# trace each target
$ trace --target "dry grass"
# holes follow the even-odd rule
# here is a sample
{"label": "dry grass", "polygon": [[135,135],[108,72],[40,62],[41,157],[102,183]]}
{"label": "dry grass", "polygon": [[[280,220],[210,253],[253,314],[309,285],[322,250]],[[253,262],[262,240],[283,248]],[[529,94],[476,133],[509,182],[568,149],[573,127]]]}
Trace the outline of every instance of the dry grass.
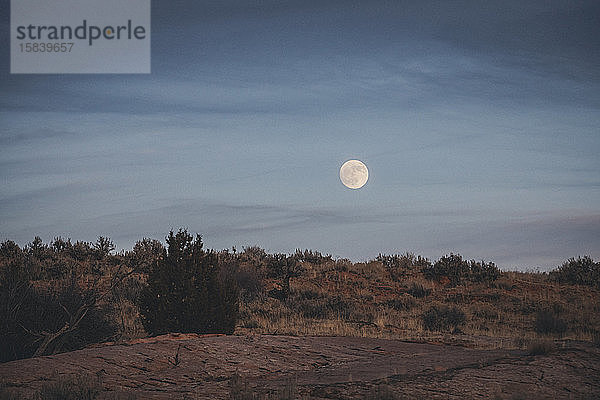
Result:
{"label": "dry grass", "polygon": [[[240,315],[235,334],[265,333],[269,334],[366,337],[429,341],[454,340],[461,333],[431,332],[424,329],[423,316],[433,304],[457,308],[466,314],[466,322],[459,328],[462,334],[482,339],[477,343],[469,342],[471,346],[484,348],[497,347],[527,349],[531,341],[542,339],[572,339],[600,342],[600,291],[592,287],[560,284],[550,281],[545,273],[503,272],[499,279],[490,283],[470,283],[453,287],[425,279],[418,267],[399,271],[388,271],[381,262],[353,263],[347,260],[336,260],[314,265],[303,261],[304,273],[291,280],[291,293],[285,300],[268,297],[268,291],[275,287],[281,287],[281,281],[274,278],[261,278],[262,289],[254,296],[240,300]],[[145,335],[140,323],[137,309],[126,295],[115,316],[120,324],[123,339],[141,337]],[[565,323],[566,332],[536,332],[539,314],[544,310]],[[257,276],[264,276],[263,271],[258,271]]]}
{"label": "dry grass", "polygon": [[[498,280],[490,283],[472,283],[451,287],[425,279],[418,268],[407,269],[399,274],[388,271],[381,262],[355,263],[337,260],[318,265],[304,263],[305,273],[291,281],[291,294],[287,300],[273,299],[264,294],[240,305],[240,320],[235,333],[263,333],[296,335],[345,336],[425,340],[439,338],[440,333],[426,331],[423,326],[423,314],[434,304],[458,308],[466,314],[466,323],[459,329],[466,335],[499,339],[502,347],[528,348],[524,340],[530,341],[539,338],[565,338],[592,341],[600,331],[600,292],[594,288],[559,284],[549,281],[547,275],[536,273],[504,272]],[[536,323],[540,310],[551,310],[552,315],[566,324],[566,331],[562,334],[550,332],[536,333]],[[265,281],[265,287],[269,288],[276,284],[276,280]]]}
{"label": "dry grass", "polygon": [[134,400],[138,399],[134,393],[130,392],[110,392],[104,391],[101,380],[98,376],[73,374],[61,376],[56,375],[31,396],[27,396],[11,391],[9,385],[0,383],[0,400],[94,400],[98,399],[113,400]]}
{"label": "dry grass", "polygon": [[[277,259],[258,248],[249,248],[240,253],[221,252],[218,257],[233,275],[241,289],[239,316],[235,334],[258,333],[296,335],[345,336],[421,340],[437,340],[457,336],[481,338],[474,346],[497,346],[527,349],[527,342],[538,339],[576,339],[600,343],[600,287],[557,283],[547,274],[532,272],[504,272],[482,282],[454,279],[453,284],[446,276],[436,276],[434,280],[426,279],[422,271],[423,265],[431,265],[429,261],[410,254],[379,257],[373,261],[354,263],[345,259],[336,260],[313,253],[303,255],[301,266],[299,274],[291,277],[289,291],[281,274],[277,274]],[[118,328],[113,340],[128,340],[146,336],[138,310],[139,294],[146,283],[147,268],[137,270],[104,300],[110,309],[111,322]],[[465,319],[458,324],[431,324],[438,331],[425,329],[424,317],[434,305],[437,310],[455,310],[458,316],[464,313]],[[107,272],[121,265],[147,264],[145,256],[135,254],[108,257],[102,261]],[[77,264],[69,254],[46,249],[49,254],[46,269],[53,271],[61,266]],[[39,274],[38,278],[32,280],[34,287],[50,287],[57,284],[49,274]],[[90,259],[80,265],[91,271],[95,258]],[[107,286],[109,274],[105,274],[97,284]],[[82,279],[92,276],[83,274]]]}

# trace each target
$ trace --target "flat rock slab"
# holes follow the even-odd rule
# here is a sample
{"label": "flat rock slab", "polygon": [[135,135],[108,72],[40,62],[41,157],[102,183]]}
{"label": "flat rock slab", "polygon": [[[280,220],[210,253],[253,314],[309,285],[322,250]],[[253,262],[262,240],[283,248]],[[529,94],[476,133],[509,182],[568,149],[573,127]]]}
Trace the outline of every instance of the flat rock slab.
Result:
{"label": "flat rock slab", "polygon": [[229,382],[234,373],[242,376],[252,390],[263,393],[274,393],[292,381],[303,398],[361,398],[375,387],[385,386],[389,391],[408,398],[429,398],[450,399],[495,397],[500,398],[575,398],[600,398],[600,349],[584,343],[571,343],[550,354],[542,356],[528,356],[523,351],[470,349],[465,347],[368,338],[328,337],[301,337],[262,335],[243,336],[173,334],[117,345],[105,345],[57,355],[9,362],[0,365],[0,378],[15,390],[24,394],[32,393],[48,382],[69,374],[81,374],[99,378],[108,394],[131,392],[144,399],[229,399]]}

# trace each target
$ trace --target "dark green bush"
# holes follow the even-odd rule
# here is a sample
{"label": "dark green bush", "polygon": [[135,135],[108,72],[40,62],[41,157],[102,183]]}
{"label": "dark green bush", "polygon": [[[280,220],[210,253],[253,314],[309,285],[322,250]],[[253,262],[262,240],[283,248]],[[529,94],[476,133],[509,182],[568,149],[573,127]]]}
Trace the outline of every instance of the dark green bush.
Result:
{"label": "dark green bush", "polygon": [[431,331],[457,331],[459,327],[465,323],[466,317],[463,311],[456,307],[440,306],[433,306],[423,314],[424,329]]}
{"label": "dark green bush", "polygon": [[435,264],[422,267],[422,272],[427,279],[439,281],[447,278],[452,285],[457,285],[468,281],[473,282],[491,282],[497,279],[500,275],[500,270],[491,262],[487,263],[483,261],[477,262],[474,260],[469,261],[465,260],[458,254],[451,254],[440,258]]}
{"label": "dark green bush", "polygon": [[171,231],[166,240],[168,246],[159,262],[150,272],[148,278],[148,285],[141,293],[139,306],[143,324],[148,333],[155,335],[171,332],[206,333],[233,333],[238,315],[238,302],[239,290],[232,278],[220,269],[217,254],[212,251],[204,251],[201,238],[198,234],[195,239],[183,229],[176,234]]}
{"label": "dark green bush", "polygon": [[146,273],[150,272],[152,268],[158,264],[164,253],[164,246],[159,241],[152,239],[145,238],[136,242],[131,252],[127,253],[128,260],[131,267],[140,272]]}
{"label": "dark green bush", "polygon": [[562,283],[584,285],[600,287],[600,262],[595,262],[588,256],[583,256],[585,257],[571,258],[560,266],[555,270],[550,272],[550,277],[556,281]]}

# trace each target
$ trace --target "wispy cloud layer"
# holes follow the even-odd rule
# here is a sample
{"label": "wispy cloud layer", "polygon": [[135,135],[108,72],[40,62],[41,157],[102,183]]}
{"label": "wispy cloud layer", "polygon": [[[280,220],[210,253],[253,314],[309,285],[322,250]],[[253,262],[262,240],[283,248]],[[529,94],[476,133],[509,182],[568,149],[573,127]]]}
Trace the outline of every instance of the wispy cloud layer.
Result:
{"label": "wispy cloud layer", "polygon": [[[598,2],[522,1],[487,2],[389,1],[347,2],[288,1],[254,2],[232,0],[215,2],[153,1],[152,75],[9,75],[6,63],[0,63],[0,237],[26,242],[38,234],[47,239],[58,235],[90,240],[101,234],[109,235],[123,248],[144,236],[162,238],[168,229],[184,226],[204,235],[207,244],[217,247],[257,244],[278,252],[306,246],[358,260],[380,253],[413,250],[435,258],[448,251],[459,251],[470,257],[491,259],[506,267],[553,267],[562,260],[582,253],[599,256],[598,236],[600,151],[600,29],[594,16],[600,13]],[[370,181],[360,192],[343,189],[336,174],[340,164],[350,158],[361,158],[370,168]],[[8,38],[8,2],[0,2],[0,30]],[[8,43],[1,43],[0,53],[8,60]]]}

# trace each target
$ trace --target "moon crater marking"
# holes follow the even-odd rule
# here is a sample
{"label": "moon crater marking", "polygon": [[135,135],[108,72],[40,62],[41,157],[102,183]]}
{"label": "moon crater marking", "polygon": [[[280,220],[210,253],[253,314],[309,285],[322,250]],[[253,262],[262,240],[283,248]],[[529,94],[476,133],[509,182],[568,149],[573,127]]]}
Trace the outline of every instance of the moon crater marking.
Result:
{"label": "moon crater marking", "polygon": [[368,170],[365,164],[358,160],[348,160],[341,166],[340,171],[340,179],[345,186],[352,189],[358,189],[365,185],[368,179]]}

